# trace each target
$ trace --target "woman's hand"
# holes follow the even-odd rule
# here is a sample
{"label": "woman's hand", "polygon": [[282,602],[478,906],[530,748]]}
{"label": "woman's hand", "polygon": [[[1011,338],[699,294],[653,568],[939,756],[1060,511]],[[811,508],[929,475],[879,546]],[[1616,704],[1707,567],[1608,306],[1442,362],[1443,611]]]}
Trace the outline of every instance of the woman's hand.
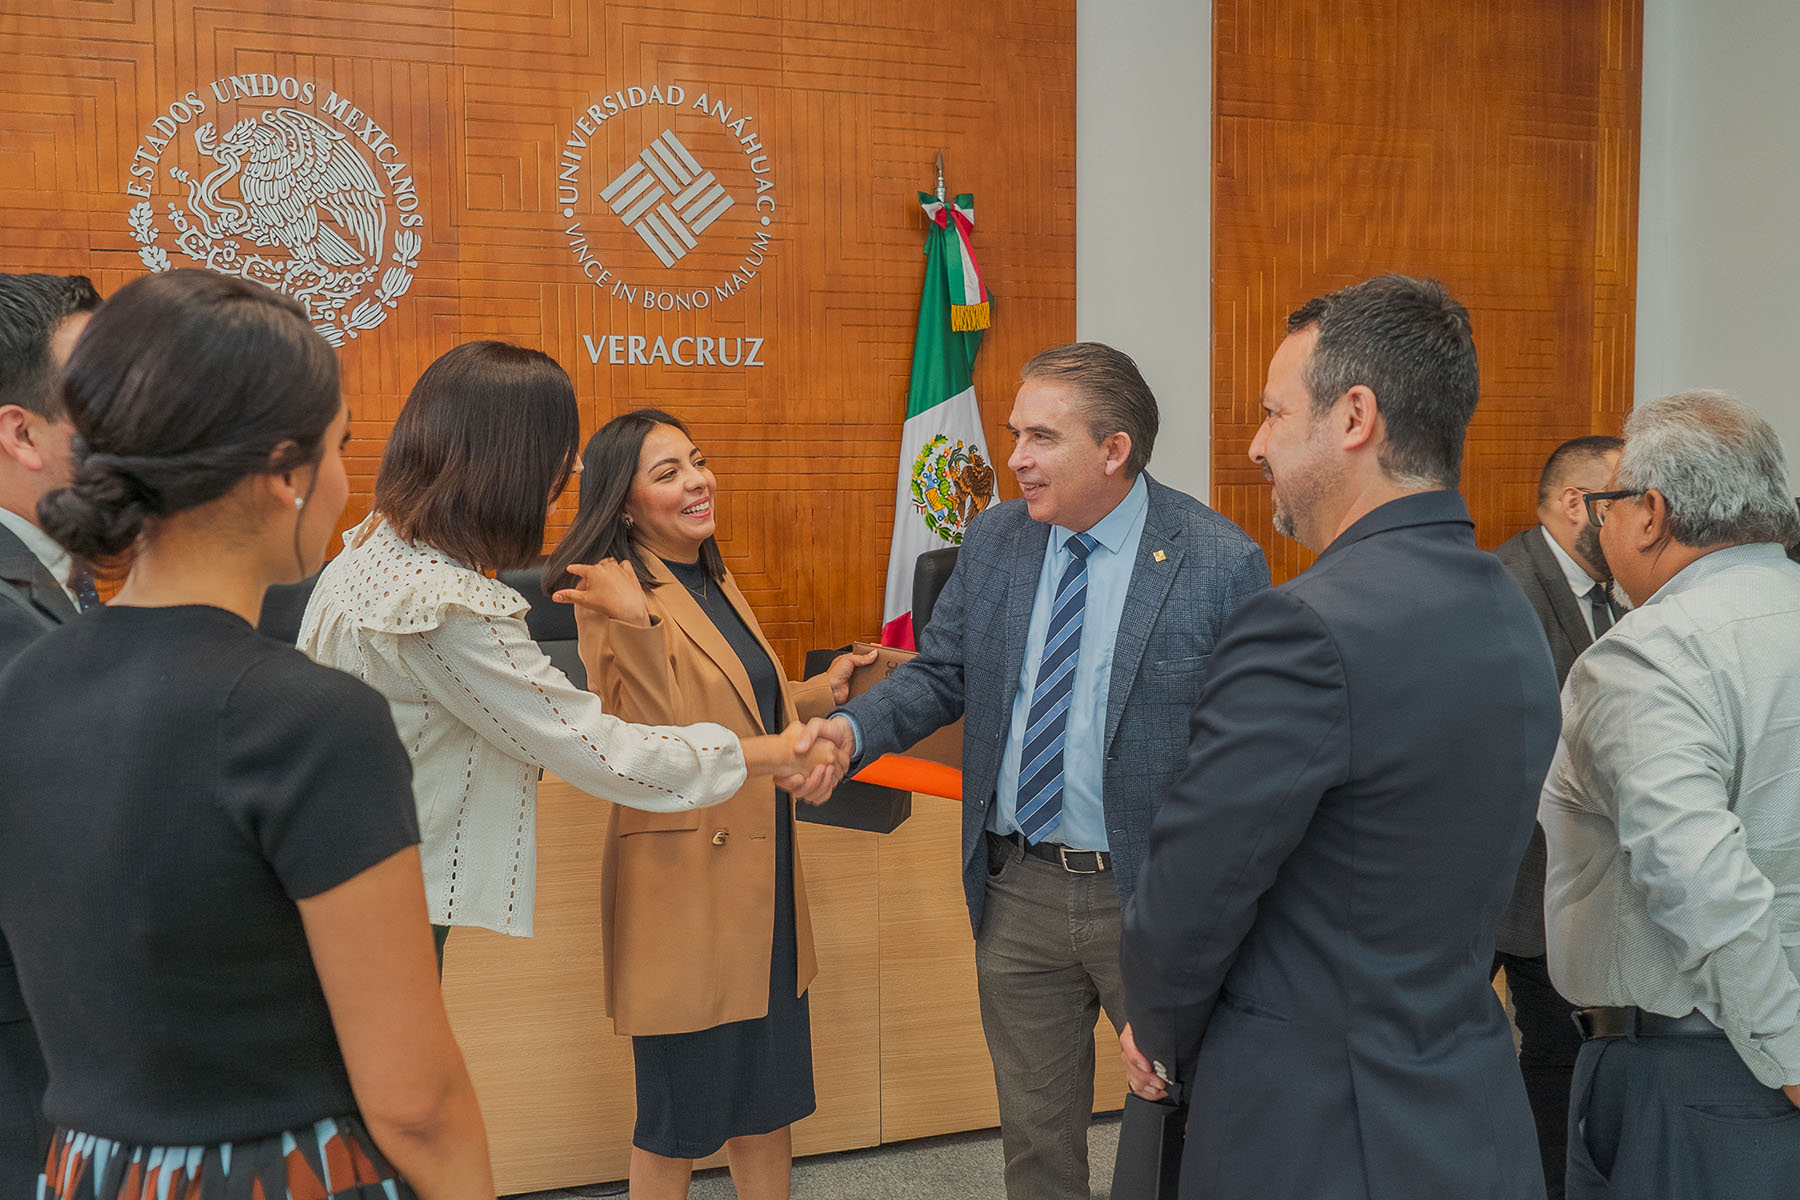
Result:
{"label": "woman's hand", "polygon": [[614,620],[644,626],[650,624],[643,587],[630,563],[609,559],[589,565],[571,563],[567,569],[578,581],[576,587],[560,589],[551,596],[555,602],[577,605]]}
{"label": "woman's hand", "polygon": [[851,676],[858,667],[870,665],[876,661],[879,653],[878,649],[872,649],[861,655],[847,653],[837,656],[826,671],[834,705],[843,705],[849,699],[849,687]]}

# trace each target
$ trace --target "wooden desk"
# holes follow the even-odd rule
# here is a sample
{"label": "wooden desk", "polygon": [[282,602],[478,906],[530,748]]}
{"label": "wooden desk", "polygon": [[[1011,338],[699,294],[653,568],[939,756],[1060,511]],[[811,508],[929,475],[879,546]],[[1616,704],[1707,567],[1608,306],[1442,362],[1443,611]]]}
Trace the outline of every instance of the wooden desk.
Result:
{"label": "wooden desk", "polygon": [[[820,969],[810,991],[818,1112],[795,1127],[795,1153],[812,1154],[997,1125],[994,1085],[979,1020],[971,938],[959,875],[960,810],[953,802],[916,795],[911,819],[886,837],[805,823],[798,826]],[[614,1035],[603,1010],[599,916],[600,864],[608,808],[555,779],[540,787],[537,936],[523,940],[474,929],[457,929],[447,945],[444,984],[450,1015],[481,1098],[501,1194],[624,1179],[635,1113],[630,1040]],[[1126,1094],[1113,1031],[1103,1019],[1097,1032],[1096,1107],[1115,1109]]]}

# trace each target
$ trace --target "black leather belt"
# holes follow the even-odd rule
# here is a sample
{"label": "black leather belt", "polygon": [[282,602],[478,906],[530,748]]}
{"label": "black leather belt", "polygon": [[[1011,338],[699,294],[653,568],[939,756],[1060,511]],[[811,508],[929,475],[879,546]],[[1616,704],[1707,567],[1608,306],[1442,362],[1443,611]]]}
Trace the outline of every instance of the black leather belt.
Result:
{"label": "black leather belt", "polygon": [[1573,1018],[1584,1039],[1615,1037],[1724,1037],[1723,1031],[1696,1010],[1682,1017],[1672,1017],[1633,1007],[1590,1007],[1575,1011]]}
{"label": "black leather belt", "polygon": [[1022,833],[1002,835],[990,831],[988,836],[1004,847],[1023,850],[1026,856],[1056,864],[1066,871],[1076,874],[1096,874],[1112,870],[1112,858],[1108,852],[1076,849],[1049,842],[1034,844],[1026,842]]}

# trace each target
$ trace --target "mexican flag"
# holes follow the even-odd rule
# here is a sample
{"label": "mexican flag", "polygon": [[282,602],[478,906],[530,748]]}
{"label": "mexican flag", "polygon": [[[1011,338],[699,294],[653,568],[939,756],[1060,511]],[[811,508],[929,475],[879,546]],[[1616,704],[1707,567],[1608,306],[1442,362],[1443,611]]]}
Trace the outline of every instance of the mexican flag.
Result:
{"label": "mexican flag", "polygon": [[991,301],[972,252],[973,197],[962,193],[949,204],[923,191],[918,197],[929,222],[925,250],[927,258],[899,463],[895,523],[887,575],[881,642],[888,647],[915,648],[911,609],[915,561],[922,552],[960,544],[965,526],[994,495],[994,473],[985,443],[971,372],[984,330],[990,325]]}

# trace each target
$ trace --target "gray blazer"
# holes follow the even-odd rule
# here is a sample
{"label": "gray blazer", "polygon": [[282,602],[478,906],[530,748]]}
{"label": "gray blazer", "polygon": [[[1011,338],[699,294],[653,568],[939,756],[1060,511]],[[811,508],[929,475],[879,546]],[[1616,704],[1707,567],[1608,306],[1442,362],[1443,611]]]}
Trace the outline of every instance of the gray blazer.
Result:
{"label": "gray blazer", "polygon": [[[10,951],[0,935],[0,1195],[25,1195],[43,1162],[49,1132],[41,1113],[41,1103],[48,1076],[24,1002]],[[0,525],[0,672],[37,637],[76,616],[76,610],[44,565],[11,531]]]}
{"label": "gray blazer", "polygon": [[[1103,805],[1120,897],[1129,897],[1145,853],[1152,818],[1185,759],[1190,717],[1205,676],[1206,663],[1229,615],[1248,597],[1269,586],[1269,570],[1260,548],[1237,526],[1197,500],[1148,478],[1148,512],[1115,643],[1104,734]],[[878,686],[843,707],[857,721],[862,738],[856,765],[906,746],[964,716],[962,848],[965,892],[974,928],[979,931],[985,898],[986,855],[983,841],[1020,679],[1031,612],[1051,527],[1031,519],[1022,499],[989,508],[969,526],[955,567],[921,636],[920,654]]]}
{"label": "gray blazer", "polygon": [[1531,1115],[1504,1012],[1489,984],[1493,929],[1527,842],[1561,722],[1551,663],[1529,606],[1492,556],[1476,548],[1469,513],[1456,492],[1434,491],[1392,500],[1354,522],[1302,575],[1245,603],[1215,653],[1185,770],[1158,814],[1139,886],[1124,912],[1121,966],[1136,1046],[1192,1085],[1180,1193],[1184,1200],[1454,1198],[1458,1200],[1542,1200],[1545,1190]]}
{"label": "gray blazer", "polygon": [[9,530],[0,525],[0,671],[35,639],[56,626],[74,618],[76,611],[66,594],[36,556]]}
{"label": "gray blazer", "polygon": [[[1577,657],[1593,643],[1588,626],[1560,566],[1545,541],[1541,527],[1535,525],[1506,541],[1494,553],[1529,601],[1545,633],[1560,689]],[[1543,903],[1546,849],[1542,828],[1536,827],[1521,863],[1510,902],[1502,914],[1495,934],[1498,951],[1522,957],[1537,957],[1546,954]]]}

